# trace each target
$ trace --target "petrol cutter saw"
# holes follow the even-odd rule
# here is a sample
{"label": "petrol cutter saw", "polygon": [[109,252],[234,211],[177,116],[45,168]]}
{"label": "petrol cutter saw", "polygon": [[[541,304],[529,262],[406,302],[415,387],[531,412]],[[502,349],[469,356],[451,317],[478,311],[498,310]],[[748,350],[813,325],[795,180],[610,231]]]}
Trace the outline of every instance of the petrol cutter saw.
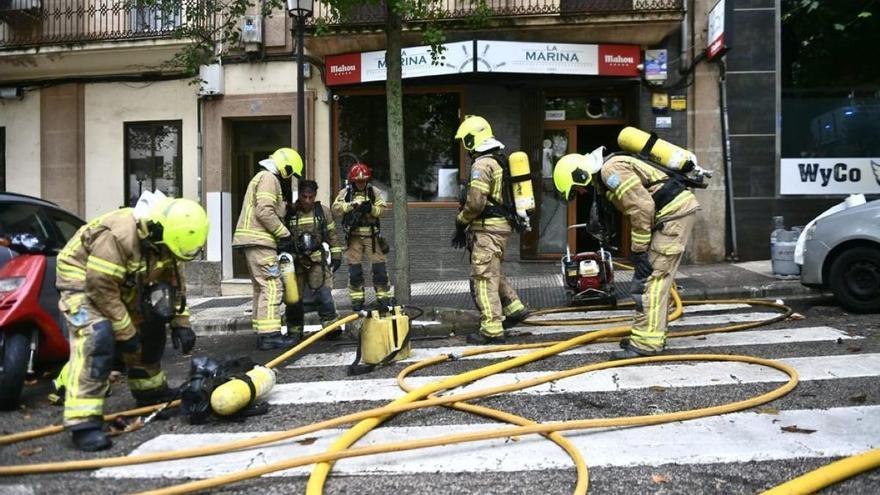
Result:
{"label": "petrol cutter saw", "polygon": [[561,270],[565,288],[569,294],[571,306],[592,305],[607,305],[616,306],[617,300],[613,284],[614,280],[614,273],[611,253],[603,247],[602,239],[592,234],[585,223],[570,225],[568,229],[584,228],[600,242],[598,251],[583,252],[572,255],[567,243],[566,248],[566,253],[561,260]]}

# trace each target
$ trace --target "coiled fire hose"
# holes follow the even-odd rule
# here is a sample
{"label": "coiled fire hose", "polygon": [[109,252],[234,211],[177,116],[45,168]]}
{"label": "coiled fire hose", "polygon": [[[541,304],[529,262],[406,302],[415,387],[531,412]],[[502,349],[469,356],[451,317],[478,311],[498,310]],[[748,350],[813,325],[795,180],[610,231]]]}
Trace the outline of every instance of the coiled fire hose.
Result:
{"label": "coiled fire hose", "polygon": [[[401,412],[438,405],[453,405],[525,426],[461,435],[439,439],[430,439],[339,451],[293,459],[258,469],[172,487],[148,493],[188,493],[259,476],[270,472],[318,462],[328,463],[337,459],[468,441],[473,441],[535,433],[546,435],[561,445],[573,459],[578,471],[578,483],[574,493],[585,493],[587,484],[586,468],[580,455],[556,432],[574,429],[655,424],[726,413],[751,407],[776,399],[791,390],[797,383],[796,371],[786,365],[767,360],[745,356],[707,355],[670,355],[600,363],[553,374],[525,382],[438,398],[432,398],[394,405],[401,399],[390,405],[340,417],[282,432],[278,432],[256,438],[207,447],[170,452],[116,458],[0,468],[0,475],[7,475],[97,468],[185,458],[237,450],[282,440],[366,418],[370,424],[378,418],[386,419]],[[464,401],[525,388],[590,371],[629,365],[671,361],[691,361],[696,360],[739,361],[776,368],[790,375],[788,383],[773,391],[745,401],[684,412],[625,418],[598,419],[535,424],[524,418],[517,418],[502,412],[460,403]],[[518,349],[562,346],[562,350],[588,342],[617,338],[629,332],[627,326],[595,332],[563,342],[497,346],[467,350],[461,357]],[[770,320],[687,332],[677,332],[669,337],[696,335],[749,328],[784,319],[791,311],[786,307],[762,301],[739,301],[705,301],[697,304],[742,302],[786,309],[785,313]],[[403,379],[411,372],[453,358],[441,355],[416,363],[402,371],[398,379],[404,389],[409,390]],[[430,395],[425,389],[439,391],[445,388],[432,384],[407,394],[424,397]],[[274,366],[296,353],[295,347],[269,364]],[[677,308],[670,320],[681,314],[681,300],[673,293]],[[494,365],[462,374],[466,375],[494,367]],[[296,347],[304,348],[312,342],[305,341]],[[456,380],[465,383],[479,378]],[[313,341],[321,336],[315,334]]]}

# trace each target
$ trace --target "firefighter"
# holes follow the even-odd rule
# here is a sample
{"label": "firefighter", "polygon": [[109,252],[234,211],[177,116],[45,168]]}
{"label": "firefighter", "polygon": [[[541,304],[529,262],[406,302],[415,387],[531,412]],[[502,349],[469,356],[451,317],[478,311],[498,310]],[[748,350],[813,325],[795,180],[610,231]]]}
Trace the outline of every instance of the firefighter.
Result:
{"label": "firefighter", "polygon": [[363,310],[365,300],[364,279],[362,263],[366,254],[372,267],[372,277],[378,306],[393,306],[393,299],[386,268],[386,256],[389,251],[387,243],[380,235],[380,218],[387,206],[385,201],[369,182],[372,176],[371,168],[359,162],[352,165],[348,175],[348,184],[338,194],[332,206],[333,215],[341,223],[346,234],[347,247],[345,253],[345,258],[349,268],[349,293],[353,311]]}
{"label": "firefighter", "polygon": [[621,341],[621,350],[611,355],[615,359],[657,355],[665,349],[667,329],[667,310],[674,277],[695,224],[696,214],[700,207],[693,193],[680,182],[671,178],[672,172],[666,173],[634,156],[626,154],[612,154],[607,160],[603,158],[604,147],[600,147],[588,155],[570,154],[561,158],[554,169],[554,183],[557,190],[568,200],[573,199],[575,192],[583,193],[591,182],[620,212],[629,217],[631,228],[631,261],[635,264],[631,292],[636,305],[636,312],[629,338]]}
{"label": "firefighter", "polygon": [[292,252],[293,242],[290,232],[284,224],[286,204],[283,198],[280,179],[303,178],[303,161],[297,151],[289,148],[280,148],[269,157],[259,162],[262,169],[251,180],[247,187],[232,244],[243,251],[252,280],[253,290],[253,309],[252,324],[257,334],[257,349],[265,350],[291,347],[299,341],[295,336],[282,336],[280,310],[282,294],[281,274],[277,259],[277,251]]}
{"label": "firefighter", "polygon": [[505,184],[503,178],[505,174],[502,164],[506,165],[506,159],[501,152],[505,145],[495,139],[488,121],[478,116],[467,116],[458,129],[454,139],[459,139],[473,161],[467,194],[456,220],[456,233],[451,245],[457,248],[471,246],[471,292],[481,316],[480,330],[467,336],[467,343],[485,345],[505,342],[504,330],[515,326],[526,318],[529,313],[510,283],[502,273],[502,265],[507,242],[513,230],[513,207],[504,203],[512,201],[509,193],[504,192]]}
{"label": "firefighter", "polygon": [[184,353],[189,353],[195,343],[195,335],[191,329],[185,303],[181,262],[192,260],[204,246],[208,232],[207,214],[200,205],[188,199],[172,199],[146,192],[135,208],[120,209],[98,217],[81,228],[58,254],[56,271],[57,285],[60,292],[59,306],[70,335],[70,358],[65,370],[64,426],[71,432],[74,445],[82,451],[96,451],[111,447],[111,441],[103,430],[103,407],[114,357],[119,356],[126,367],[129,388],[139,406],[166,402],[174,398],[175,392],[169,388],[160,364],[166,341],[165,326],[170,323],[172,343]]}
{"label": "firefighter", "polygon": [[[299,303],[287,306],[286,315],[289,335],[301,340],[303,333],[304,313],[306,309],[316,309],[324,327],[330,324],[338,317],[332,295],[333,275],[341,265],[342,249],[330,209],[315,200],[319,184],[311,180],[300,180],[298,187],[298,199],[288,211],[287,222],[295,243],[294,261],[299,289],[302,298]],[[340,335],[341,329],[327,335],[331,339]],[[329,253],[323,248],[325,242],[329,247]]]}

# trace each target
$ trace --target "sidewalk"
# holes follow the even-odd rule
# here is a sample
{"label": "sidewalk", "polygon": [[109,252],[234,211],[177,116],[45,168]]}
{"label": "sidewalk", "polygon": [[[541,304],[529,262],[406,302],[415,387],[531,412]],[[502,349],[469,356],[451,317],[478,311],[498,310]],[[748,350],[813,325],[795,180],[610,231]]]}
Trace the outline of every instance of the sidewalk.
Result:
{"label": "sidewalk", "polygon": [[[676,280],[681,298],[693,300],[740,298],[784,298],[796,296],[818,295],[822,292],[802,286],[798,279],[780,280],[772,275],[769,260],[734,264],[730,263],[681,266]],[[414,283],[411,287],[412,305],[424,309],[426,313],[414,322],[415,328],[421,328],[424,333],[447,335],[452,332],[469,331],[477,327],[478,314],[470,296],[468,280],[444,280],[442,281]],[[189,300],[194,330],[201,335],[241,332],[253,332],[251,325],[251,298],[242,296],[210,297]],[[568,305],[568,296],[563,286],[557,263],[535,263],[526,265],[521,264],[517,274],[508,277],[523,301],[530,308],[537,309]],[[632,272],[617,269],[615,273],[615,287],[620,301],[626,300]],[[333,293],[338,313],[345,315],[351,310],[347,289],[334,289]],[[318,330],[316,314],[309,313],[306,321],[313,326],[306,331]],[[368,305],[374,302],[372,290],[367,289]]]}

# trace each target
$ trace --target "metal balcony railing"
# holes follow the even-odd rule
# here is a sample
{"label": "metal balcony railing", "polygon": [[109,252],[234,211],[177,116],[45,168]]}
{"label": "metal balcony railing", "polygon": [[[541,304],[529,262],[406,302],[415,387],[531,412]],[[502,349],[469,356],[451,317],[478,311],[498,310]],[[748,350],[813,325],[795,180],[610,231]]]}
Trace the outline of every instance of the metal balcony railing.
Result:
{"label": "metal balcony railing", "polygon": [[[193,23],[195,9],[206,9],[207,2],[195,0],[168,3],[162,8],[141,7],[129,0],[0,0],[0,49],[13,49],[39,46],[101,41],[170,38],[183,23]],[[214,24],[212,16],[200,16],[199,25],[209,30]]]}
{"label": "metal balcony railing", "polygon": [[[615,14],[679,11],[683,9],[683,0],[487,0],[486,5],[480,13],[490,18],[498,18],[522,16],[604,14],[617,13]],[[323,23],[329,27],[364,26],[383,23],[385,18],[385,6],[384,1],[379,4],[353,8],[349,15],[343,19],[333,13],[327,4],[317,1],[315,5],[315,12],[310,23]],[[449,20],[465,19],[478,11],[477,3],[467,0],[440,0],[434,7],[434,18]],[[414,17],[406,20],[415,21],[422,20]]]}

